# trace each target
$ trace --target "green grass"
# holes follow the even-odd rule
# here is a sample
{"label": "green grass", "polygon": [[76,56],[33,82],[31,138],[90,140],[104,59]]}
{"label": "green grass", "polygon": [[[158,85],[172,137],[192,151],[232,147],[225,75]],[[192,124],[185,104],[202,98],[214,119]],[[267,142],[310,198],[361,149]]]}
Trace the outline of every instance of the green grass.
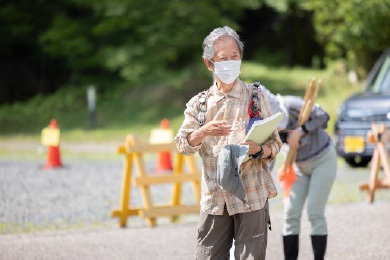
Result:
{"label": "green grass", "polygon": [[[168,81],[162,84],[139,87],[120,87],[104,92],[98,90],[97,103],[97,127],[92,131],[89,126],[85,87],[65,87],[53,94],[44,96],[39,95],[25,102],[18,102],[0,107],[0,139],[15,139],[20,140],[39,139],[41,130],[49,124],[51,118],[56,118],[60,127],[62,141],[76,142],[91,141],[96,142],[117,141],[123,141],[126,134],[134,133],[146,139],[151,129],[159,126],[161,119],[165,117],[170,119],[171,127],[176,131],[180,126],[183,119],[183,113],[186,103],[190,97],[209,86],[211,80],[207,78],[196,82],[194,89],[186,86],[181,89],[177,88],[178,82]],[[251,62],[244,62],[242,66],[242,73],[240,77],[247,82],[259,81],[274,93],[279,93],[283,95],[296,95],[303,96],[310,79],[314,77],[323,81],[323,85],[319,93],[318,102],[331,116],[328,131],[332,134],[333,127],[339,105],[351,94],[357,92],[361,89],[361,85],[351,85],[348,81],[345,69],[342,62],[334,63],[325,70],[318,70],[303,68],[271,67]]]}
{"label": "green grass", "polygon": [[39,232],[48,232],[69,230],[73,230],[91,228],[102,228],[111,227],[115,224],[111,222],[105,222],[96,220],[90,223],[85,223],[85,221],[81,221],[78,223],[68,223],[60,219],[50,222],[49,221],[45,223],[39,224],[32,222],[24,222],[23,225],[16,223],[10,222],[0,223],[0,235],[8,235],[29,234],[33,234]]}

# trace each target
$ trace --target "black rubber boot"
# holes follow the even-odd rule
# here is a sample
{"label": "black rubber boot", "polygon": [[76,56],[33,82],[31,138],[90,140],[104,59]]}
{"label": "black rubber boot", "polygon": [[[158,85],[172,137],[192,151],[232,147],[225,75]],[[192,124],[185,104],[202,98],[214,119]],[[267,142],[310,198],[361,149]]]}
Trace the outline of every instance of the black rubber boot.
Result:
{"label": "black rubber boot", "polygon": [[299,248],[299,235],[285,235],[287,236],[283,236],[283,243],[285,260],[296,260],[298,256]]}
{"label": "black rubber boot", "polygon": [[327,243],[327,235],[312,235],[311,238],[314,256],[314,259],[317,260],[322,260],[324,259]]}

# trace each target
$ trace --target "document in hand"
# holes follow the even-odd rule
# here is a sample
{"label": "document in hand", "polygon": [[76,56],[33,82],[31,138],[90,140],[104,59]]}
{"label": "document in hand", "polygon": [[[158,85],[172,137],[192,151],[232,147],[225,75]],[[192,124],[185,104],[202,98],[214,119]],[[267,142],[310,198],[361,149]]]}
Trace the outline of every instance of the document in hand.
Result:
{"label": "document in hand", "polygon": [[[263,144],[270,136],[277,127],[284,116],[284,112],[278,112],[273,115],[269,117],[262,120],[255,121],[248,132],[246,136],[245,141],[250,140],[254,142],[259,145]],[[246,156],[243,161],[244,162],[251,158],[247,155]]]}

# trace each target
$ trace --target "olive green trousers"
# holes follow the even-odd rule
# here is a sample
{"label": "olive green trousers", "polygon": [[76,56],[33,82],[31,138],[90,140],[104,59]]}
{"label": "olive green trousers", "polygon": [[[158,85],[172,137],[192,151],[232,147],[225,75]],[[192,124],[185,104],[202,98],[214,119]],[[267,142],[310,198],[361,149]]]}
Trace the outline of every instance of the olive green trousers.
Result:
{"label": "olive green trousers", "polygon": [[245,213],[239,213],[231,216],[230,217],[225,206],[224,215],[211,215],[201,211],[198,226],[198,235],[196,253],[196,259],[201,260],[209,259],[213,260],[218,259],[229,259],[231,246],[234,238],[235,251],[234,253],[235,259],[257,259],[261,260],[265,259],[267,243],[267,225],[269,221],[269,208],[268,201],[263,209]]}

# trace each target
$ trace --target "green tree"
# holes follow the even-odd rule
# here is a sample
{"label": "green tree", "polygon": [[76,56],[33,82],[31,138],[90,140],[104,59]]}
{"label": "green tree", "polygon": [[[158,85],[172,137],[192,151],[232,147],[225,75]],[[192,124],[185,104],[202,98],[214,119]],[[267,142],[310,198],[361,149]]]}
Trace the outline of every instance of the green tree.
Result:
{"label": "green tree", "polygon": [[386,49],[390,44],[390,0],[372,0],[368,1],[358,0],[351,0],[347,1],[339,0],[328,0],[324,1],[312,0],[308,0],[305,6],[309,9],[314,10],[315,14],[314,21],[319,40],[325,45],[327,54],[331,58],[346,57],[350,63],[351,67],[361,66],[368,70],[372,65],[379,53]]}
{"label": "green tree", "polygon": [[201,57],[201,43],[204,37],[215,27],[227,24],[233,27],[238,27],[235,21],[242,13],[245,8],[256,8],[260,5],[260,1],[256,0],[237,1],[233,0],[215,1],[200,0],[196,1],[184,0],[169,1],[151,0],[136,1],[132,0],[104,0],[100,1],[86,0],[72,0],[72,8],[76,8],[79,12],[70,12],[66,9],[59,13],[51,22],[50,28],[40,36],[40,40],[44,47],[45,51],[51,55],[63,58],[71,70],[82,71],[84,76],[88,74],[88,70],[101,68],[117,75],[128,82],[138,82],[151,78],[155,81],[167,74],[191,68]]}
{"label": "green tree", "polygon": [[49,1],[39,0],[35,1],[23,0],[14,1],[10,0],[0,2],[0,104],[9,101],[25,99],[39,92],[50,92],[67,77],[67,73],[59,60],[48,55],[42,50],[38,39],[43,32],[47,29],[59,6],[59,1]]}
{"label": "green tree", "polygon": [[371,0],[369,1],[359,0],[266,0],[267,4],[274,7],[281,13],[288,13],[298,7],[299,10],[310,10],[314,12],[314,19],[313,21],[318,41],[324,46],[327,59],[346,58],[350,67],[355,68],[361,67],[366,70],[370,69],[378,56],[381,52],[390,46],[390,0]]}
{"label": "green tree", "polygon": [[262,0],[218,0],[214,1],[202,0],[193,1],[187,0],[60,0],[53,1],[46,0],[5,0],[0,2],[0,90],[3,94],[0,98],[0,103],[31,97],[34,93],[44,93],[51,92],[62,85],[82,85],[93,83],[102,88],[124,85],[129,86],[140,85],[146,82],[158,82],[181,76],[176,86],[181,86],[196,73],[201,62],[201,41],[214,27],[226,25],[239,29],[237,22],[246,9],[257,8],[261,5]]}

